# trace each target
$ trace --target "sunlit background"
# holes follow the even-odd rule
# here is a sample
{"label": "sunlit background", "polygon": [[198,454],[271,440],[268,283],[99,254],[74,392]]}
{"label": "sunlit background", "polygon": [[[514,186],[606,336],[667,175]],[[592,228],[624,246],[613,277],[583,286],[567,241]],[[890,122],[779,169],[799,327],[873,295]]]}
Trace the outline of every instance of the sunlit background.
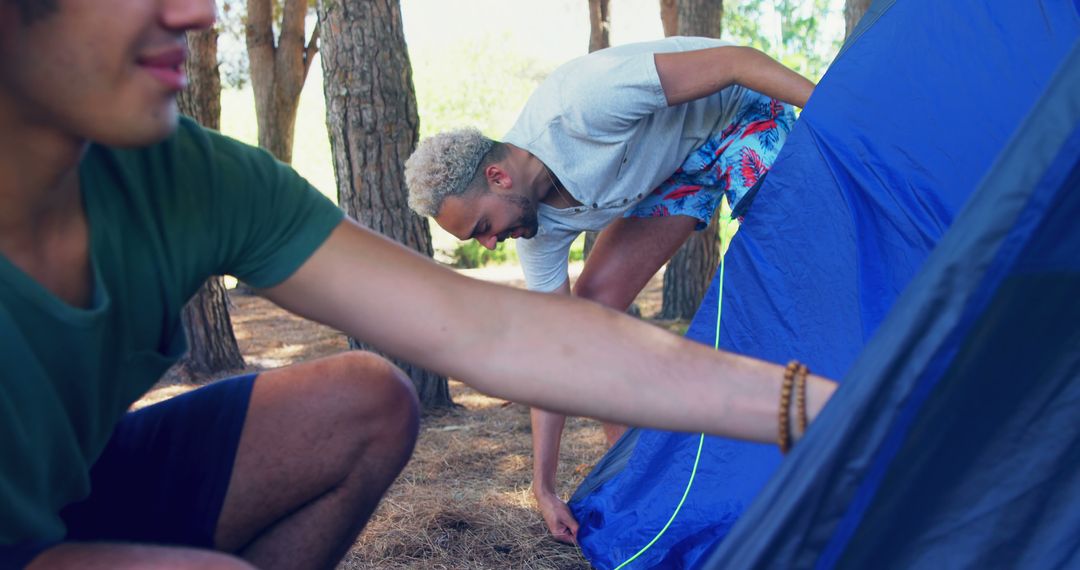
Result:
{"label": "sunlit background", "polygon": [[[589,51],[588,0],[402,0],[402,21],[413,69],[422,137],[456,126],[474,125],[495,139],[507,132],[533,88],[557,65]],[[758,48],[817,81],[839,48],[844,28],[842,0],[729,0],[724,3],[723,39]],[[324,194],[337,200],[329,140],[326,129],[321,64],[316,58],[302,92],[296,126],[293,166]],[[246,58],[241,26],[230,21],[228,1],[219,0],[225,25],[219,41],[223,81],[221,131],[251,144],[257,144],[255,112],[251,87],[245,82]],[[658,0],[611,0],[611,45],[662,38]],[[433,240],[437,249],[454,240],[433,226]],[[309,34],[315,18],[309,17]]]}

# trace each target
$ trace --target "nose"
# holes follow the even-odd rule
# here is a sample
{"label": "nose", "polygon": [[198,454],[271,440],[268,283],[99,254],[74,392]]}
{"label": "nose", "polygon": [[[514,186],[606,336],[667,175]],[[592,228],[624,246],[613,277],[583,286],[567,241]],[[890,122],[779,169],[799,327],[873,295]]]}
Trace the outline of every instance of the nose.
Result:
{"label": "nose", "polygon": [[167,29],[182,31],[208,29],[216,21],[216,0],[162,0],[162,23]]}

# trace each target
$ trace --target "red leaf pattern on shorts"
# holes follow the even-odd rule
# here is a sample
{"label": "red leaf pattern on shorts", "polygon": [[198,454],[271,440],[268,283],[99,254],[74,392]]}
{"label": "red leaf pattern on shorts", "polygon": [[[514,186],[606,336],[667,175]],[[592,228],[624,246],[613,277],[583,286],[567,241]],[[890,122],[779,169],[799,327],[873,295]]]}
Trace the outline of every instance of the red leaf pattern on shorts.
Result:
{"label": "red leaf pattern on shorts", "polygon": [[763,162],[757,152],[752,149],[746,148],[742,154],[740,164],[740,172],[745,180],[747,188],[756,183],[759,177],[766,172],[768,168]]}

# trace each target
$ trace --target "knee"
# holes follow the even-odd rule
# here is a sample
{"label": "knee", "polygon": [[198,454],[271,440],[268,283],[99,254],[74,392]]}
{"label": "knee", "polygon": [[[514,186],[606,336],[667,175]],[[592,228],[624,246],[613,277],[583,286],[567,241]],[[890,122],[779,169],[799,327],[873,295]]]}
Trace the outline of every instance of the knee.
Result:
{"label": "knee", "polygon": [[31,561],[26,570],[66,568],[152,568],[164,570],[255,570],[254,566],[239,558],[225,553],[185,547],[176,547],[129,543],[84,543],[68,542],[48,549]]}
{"label": "knee", "polygon": [[603,275],[583,273],[575,283],[573,290],[575,296],[596,302],[619,311],[625,310],[636,296],[638,291],[629,291],[618,279],[608,279]]}
{"label": "knee", "polygon": [[410,452],[417,434],[419,422],[419,404],[415,389],[410,378],[398,367],[384,358],[373,353],[362,351],[349,351],[326,360],[325,383],[331,392],[331,400],[349,422],[362,428],[358,430],[371,438],[403,442]]}
{"label": "knee", "polygon": [[578,297],[595,301],[599,303],[602,296],[602,287],[597,283],[597,279],[591,278],[586,275],[582,275],[575,283],[573,289],[573,294]]}

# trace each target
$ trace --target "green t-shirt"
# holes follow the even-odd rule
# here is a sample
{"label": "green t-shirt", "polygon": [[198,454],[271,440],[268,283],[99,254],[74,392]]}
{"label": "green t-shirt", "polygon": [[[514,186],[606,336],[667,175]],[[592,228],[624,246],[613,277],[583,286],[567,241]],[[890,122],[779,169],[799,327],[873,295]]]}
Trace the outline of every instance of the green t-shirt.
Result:
{"label": "green t-shirt", "polygon": [[80,165],[81,188],[89,227],[94,289],[91,307],[83,310],[64,303],[0,255],[0,496],[0,544],[59,539],[66,533],[57,511],[89,493],[88,467],[97,459],[121,415],[187,350],[180,315],[185,303],[209,276],[228,273],[262,289],[285,280],[323,243],[344,214],[291,169],[267,153],[202,128],[185,117],[173,137],[148,148],[121,150],[92,145]]}

